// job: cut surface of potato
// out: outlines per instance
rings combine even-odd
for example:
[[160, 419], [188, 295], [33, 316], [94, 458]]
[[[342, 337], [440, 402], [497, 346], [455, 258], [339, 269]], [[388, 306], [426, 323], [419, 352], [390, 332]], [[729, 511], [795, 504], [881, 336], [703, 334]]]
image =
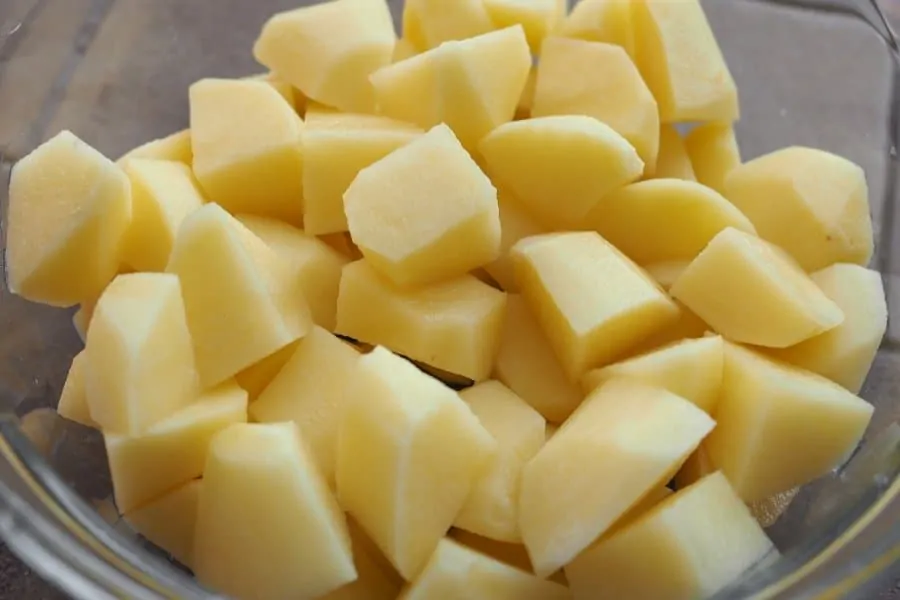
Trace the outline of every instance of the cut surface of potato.
[[668, 345], [688, 339], [694, 339], [702, 337], [712, 329], [707, 324], [689, 309], [680, 302], [674, 301], [680, 312], [678, 317], [675, 321], [646, 338], [636, 347], [632, 351], [628, 352], [628, 356], [632, 357], [647, 353]]
[[484, 266], [485, 270], [505, 292], [518, 292], [518, 287], [515, 277], [512, 261], [509, 253], [512, 247], [521, 239], [548, 232], [525, 208], [520, 201], [507, 191], [500, 188], [498, 192], [499, 217], [501, 228], [500, 257], [495, 261]]
[[720, 334], [734, 341], [776, 348], [789, 347], [834, 328], [845, 320], [842, 310], [823, 293], [792, 259], [779, 248], [746, 232], [729, 227], [718, 234], [687, 268], [671, 288], [672, 296], [683, 303]]
[[729, 123], [710, 122], [699, 126], [692, 130], [685, 138], [685, 143], [691, 162], [692, 167], [698, 181], [724, 195], [726, 191], [725, 184], [727, 177], [734, 169], [741, 165], [741, 156], [733, 126]]
[[255, 401], [282, 369], [294, 353], [301, 340], [297, 340], [266, 357], [235, 375], [236, 382], [247, 392], [251, 402]]
[[129, 160], [137, 158], [180, 162], [189, 166], [193, 163], [193, 156], [190, 131], [186, 129], [165, 137], [146, 143], [131, 150], [116, 161], [121, 166], [125, 166]]
[[298, 114], [302, 114], [301, 111], [305, 110], [305, 95], [289, 83], [285, 81], [272, 72], [268, 72], [245, 78], [247, 79], [265, 82], [274, 88], [292, 107]]
[[645, 271], [649, 274], [651, 278], [659, 284], [663, 289], [668, 291], [681, 275], [691, 262], [684, 260], [674, 260], [672, 261], [662, 261], [648, 264], [644, 266]]
[[67, 419], [85, 426], [94, 428], [99, 427], [91, 417], [87, 401], [86, 380], [87, 354], [82, 350], [73, 358], [57, 407], [58, 414]]
[[445, 534], [496, 451], [496, 442], [455, 392], [381, 346], [358, 360], [357, 375], [350, 389], [338, 438], [337, 465], [337, 488], [341, 506], [351, 514], [404, 578], [410, 580], [419, 573]]
[[193, 541], [199, 496], [202, 480], [195, 479], [169, 492], [157, 499], [124, 515], [124, 520], [147, 540], [169, 553], [173, 558], [190, 569], [191, 565]]
[[334, 591], [322, 596], [320, 600], [398, 600], [404, 581], [383, 555], [377, 547], [354, 521], [348, 519], [348, 524], [353, 554], [354, 565], [357, 572], [357, 578], [353, 581]]
[[665, 124], [661, 126], [659, 151], [656, 166], [653, 173], [653, 177], [659, 179], [677, 179], [689, 181], [698, 181], [695, 173], [685, 143], [677, 129], [672, 124]]
[[5, 227], [6, 241], [5, 255], [6, 281], [10, 291], [32, 301], [62, 307], [72, 306], [84, 300], [97, 298], [117, 273], [120, 261], [119, 247], [131, 220], [132, 211], [130, 185], [125, 173], [116, 165], [68, 131], [63, 131], [16, 163], [12, 170], [9, 183], [9, 196]]
[[404, 3], [403, 24], [404, 35], [423, 50], [434, 48], [447, 41], [463, 40], [491, 32], [496, 28], [491, 18], [484, 0], [458, 0], [449, 4], [443, 0], [410, 0]]
[[713, 463], [705, 447], [705, 444], [701, 444], [693, 454], [687, 459], [673, 479], [676, 489], [680, 491], [708, 476], [714, 473], [718, 470]]
[[502, 28], [518, 25], [523, 27], [532, 54], [539, 54], [544, 38], [548, 36], [559, 19], [559, 0], [537, 0], [526, 2], [522, 2], [518, 0], [483, 0], [489, 16], [495, 27]]
[[558, 34], [564, 37], [596, 42], [601, 42], [622, 47], [630, 56], [634, 56], [634, 37], [631, 19], [631, 0], [580, 0], [573, 8], [559, 29]]

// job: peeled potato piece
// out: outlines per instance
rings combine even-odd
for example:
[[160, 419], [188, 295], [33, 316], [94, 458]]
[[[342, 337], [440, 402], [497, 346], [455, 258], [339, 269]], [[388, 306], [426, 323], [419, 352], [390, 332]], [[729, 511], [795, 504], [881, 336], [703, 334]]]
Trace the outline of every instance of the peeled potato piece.
[[520, 201], [511, 194], [501, 188], [498, 192], [499, 217], [501, 228], [500, 257], [494, 261], [484, 266], [485, 270], [505, 292], [517, 292], [519, 288], [516, 282], [510, 251], [517, 242], [522, 239], [547, 232], [546, 228], [538, 223], [534, 217], [526, 210]]
[[194, 532], [200, 491], [202, 480], [195, 479], [171, 491], [151, 502], [124, 515], [124, 520], [146, 539], [167, 552], [175, 559], [189, 568], [191, 568]]
[[733, 127], [730, 123], [711, 122], [696, 127], [685, 137], [685, 143], [697, 181], [711, 188], [724, 195], [726, 193], [725, 182], [731, 171], [741, 165], [741, 157]]
[[677, 179], [689, 181], [697, 181], [691, 161], [685, 143], [677, 129], [673, 125], [665, 124], [661, 126], [659, 152], [656, 166], [653, 173], [653, 178], [660, 179]]
[[421, 50], [434, 48], [448, 41], [467, 39], [493, 31], [495, 26], [487, 9], [485, 0], [458, 0], [450, 4], [442, 0], [410, 0], [404, 3], [403, 22], [404, 35]]
[[573, 38], [616, 45], [622, 47], [630, 56], [634, 56], [634, 37], [631, 14], [631, 0], [581, 0], [576, 4], [559, 29], [558, 34], [568, 38]]
[[559, 0], [537, 0], [526, 2], [522, 2], [518, 0], [484, 0], [485, 7], [492, 21], [497, 28], [504, 28], [518, 24], [523, 26], [532, 53], [539, 54], [543, 40], [549, 35], [559, 19]]
[[87, 401], [86, 382], [86, 376], [87, 356], [85, 351], [81, 351], [73, 359], [56, 409], [59, 415], [69, 420], [88, 427], [98, 428], [97, 424], [91, 417]]
[[189, 166], [193, 163], [193, 156], [190, 131], [186, 129], [164, 137], [144, 144], [128, 152], [116, 161], [121, 166], [125, 166], [130, 159], [137, 158], [180, 162]]

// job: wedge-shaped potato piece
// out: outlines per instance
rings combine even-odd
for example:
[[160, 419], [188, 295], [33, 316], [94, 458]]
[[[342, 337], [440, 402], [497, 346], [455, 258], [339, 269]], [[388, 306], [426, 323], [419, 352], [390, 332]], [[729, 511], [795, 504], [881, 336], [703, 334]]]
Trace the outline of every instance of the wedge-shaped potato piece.
[[728, 227], [715, 237], [703, 251], [687, 268], [671, 289], [671, 294], [722, 335], [734, 341], [775, 348], [789, 347], [834, 328], [845, 320], [840, 308], [826, 296], [790, 257], [777, 247], [748, 233]]
[[121, 514], [126, 514], [158, 498], [167, 492], [202, 475], [210, 441], [216, 433], [235, 423], [247, 422], [247, 393], [231, 381], [205, 392], [195, 402], [137, 436], [130, 436], [104, 433], [116, 504]]
[[371, 73], [391, 63], [396, 37], [389, 8], [384, 0], [337, 0], [275, 14], [265, 25], [253, 48], [254, 57], [281, 78], [299, 89], [309, 98], [347, 112], [374, 112], [375, 103], [368, 77]]
[[100, 298], [88, 333], [86, 347], [87, 369], [86, 388], [91, 418], [107, 432], [136, 435], [193, 401], [198, 389], [193, 349], [178, 277], [167, 274], [132, 274], [117, 277]]
[[678, 309], [663, 291], [642, 271], [595, 232], [575, 232], [526, 238], [515, 245], [512, 251], [516, 276], [524, 297], [541, 325], [570, 379], [577, 382], [589, 369], [604, 366], [678, 318]]
[[638, 179], [643, 171], [644, 164], [631, 144], [607, 125], [592, 117], [577, 115], [544, 117], [512, 122], [499, 127], [482, 140], [479, 147], [489, 173], [514, 195], [543, 224], [552, 228], [562, 229], [577, 226], [606, 194]]
[[636, 45], [636, 61], [644, 78], [659, 104], [659, 113], [663, 123], [691, 121], [735, 121], [740, 117], [737, 89], [711, 29], [699, 0], [686, 0], [675, 2], [664, 0], [638, 0], [633, 2], [632, 15]]
[[531, 313], [524, 298], [518, 295], [508, 295], [505, 320], [500, 348], [494, 368], [495, 376], [552, 423], [561, 423], [567, 419], [582, 401], [584, 396], [578, 386], [569, 379], [535, 317]]
[[303, 122], [283, 97], [267, 82], [247, 80], [203, 79], [190, 87], [190, 114], [194, 172], [206, 196], [232, 213], [248, 213], [278, 218], [297, 225], [302, 222], [302, 156], [301, 137]]
[[289, 267], [301, 290], [309, 306], [311, 317], [315, 323], [328, 330], [334, 330], [338, 290], [342, 267], [351, 261], [322, 241], [288, 224], [269, 218], [246, 215], [239, 215], [238, 220], [277, 253]]
[[403, 598], [407, 600], [429, 600], [437, 598], [465, 598], [475, 600], [493, 600], [500, 598], [531, 600], [569, 600], [572, 596], [566, 587], [518, 569], [473, 550], [446, 537], [439, 544], [422, 572], [404, 591]]
[[151, 502], [124, 515], [125, 521], [146, 539], [167, 552], [176, 560], [190, 569], [192, 562], [193, 541], [199, 497], [202, 480], [195, 479], [171, 491]]
[[716, 414], [718, 426], [704, 444], [712, 463], [723, 471], [741, 498], [747, 502], [754, 502], [807, 483], [836, 467], [859, 442], [873, 414], [873, 406], [823, 377], [765, 357], [751, 350], [726, 344], [723, 390]]
[[734, 169], [727, 178], [725, 194], [731, 202], [746, 214], [756, 227], [760, 236], [786, 250], [806, 271], [816, 271], [837, 262], [867, 265], [873, 254], [873, 236], [868, 200], [868, 191], [865, 174], [862, 168], [848, 160], [825, 151], [802, 147], [791, 147], [762, 156]]
[[661, 126], [659, 151], [656, 165], [652, 178], [659, 179], [676, 179], [690, 181], [697, 181], [685, 143], [677, 129], [673, 125], [665, 124]]
[[185, 129], [165, 137], [144, 144], [130, 151], [118, 159], [117, 163], [121, 166], [125, 166], [130, 159], [142, 159], [161, 160], [179, 162], [190, 166], [193, 161], [193, 153], [191, 143], [191, 135], [189, 130]]
[[454, 526], [492, 539], [513, 543], [521, 543], [518, 521], [518, 501], [521, 473], [524, 466], [544, 445], [546, 422], [542, 416], [507, 387], [497, 381], [487, 381], [461, 392], [460, 396], [470, 407], [481, 423], [497, 442], [498, 450], [487, 471], [475, 485], [464, 506], [454, 522]]
[[57, 407], [58, 414], [67, 419], [85, 426], [94, 428], [98, 427], [96, 423], [91, 417], [87, 401], [86, 384], [87, 355], [83, 349], [73, 358]]
[[772, 544], [744, 504], [721, 473], [716, 473], [665, 501], [642, 518], [599, 542], [565, 568], [575, 600], [601, 598], [663, 598], [675, 600], [692, 600], [711, 597], [775, 550]]
[[696, 339], [686, 340], [637, 357], [589, 372], [583, 380], [583, 387], [588, 393], [603, 383], [617, 377], [628, 377], [661, 387], [690, 401], [707, 413], [713, 415], [721, 392], [723, 363], [723, 340], [718, 335]]
[[513, 265], [509, 253], [511, 249], [519, 240], [547, 232], [524, 207], [520, 201], [511, 194], [501, 188], [498, 193], [499, 216], [501, 227], [500, 257], [495, 261], [484, 266], [485, 270], [502, 289], [508, 292], [518, 292], [518, 286], [515, 280]]
[[295, 110], [299, 114], [304, 114], [308, 100], [302, 92], [272, 72], [268, 72], [245, 78], [252, 80], [263, 81], [273, 87]]
[[200, 496], [194, 542], [193, 570], [200, 582], [235, 598], [317, 598], [356, 579], [350, 539], [345, 518], [293, 423], [234, 425], [219, 433], [210, 444]]
[[500, 246], [500, 223], [496, 189], [463, 148], [447, 126], [441, 125], [360, 172], [343, 197], [351, 236], [369, 262], [380, 272], [399, 285], [424, 284], [462, 275], [497, 258]]
[[551, 37], [544, 42], [538, 70], [536, 91], [531, 114], [535, 117], [572, 114], [592, 116], [608, 125], [630, 142], [637, 151], [650, 173], [655, 168], [659, 145], [660, 122], [656, 102], [633, 62], [621, 47], [597, 42]]
[[[654, 489], [663, 486], [716, 424], [708, 415], [689, 402], [660, 388], [634, 381], [620, 379], [610, 381], [593, 392], [570, 419], [547, 443], [523, 471], [519, 510], [522, 536], [538, 575], [546, 576], [568, 563], [606, 531], [633, 506]], [[616, 486], [597, 486], [598, 481], [616, 481]]]
[[381, 346], [359, 359], [357, 374], [350, 388], [338, 439], [337, 466], [337, 488], [341, 505], [352, 515], [405, 579], [410, 580], [419, 573], [465, 503], [468, 496], [495, 454], [497, 443], [455, 392]]
[[829, 378], [850, 391], [858, 394], [871, 367], [886, 330], [887, 322], [887, 308], [881, 274], [857, 265], [837, 264], [813, 274], [811, 278], [828, 297], [838, 305], [845, 315], [844, 322], [836, 328], [790, 348], [773, 351], [773, 356]]
[[692, 130], [685, 138], [685, 143], [697, 181], [713, 189], [722, 194], [726, 193], [725, 183], [728, 175], [736, 168], [741, 165], [742, 160], [733, 127], [730, 123], [711, 122], [699, 126]]
[[438, 71], [440, 54], [435, 50], [414, 56], [373, 73], [370, 78], [373, 86], [379, 113], [390, 116], [395, 119], [417, 124], [422, 127], [430, 127], [442, 121], [442, 109], [439, 102]]
[[377, 547], [354, 521], [348, 519], [348, 525], [352, 546], [354, 564], [357, 572], [357, 579], [330, 593], [322, 596], [320, 600], [397, 600], [405, 583], [402, 578], [390, 564]]
[[544, 39], [551, 33], [559, 19], [559, 0], [537, 0], [526, 2], [522, 2], [518, 0], [483, 0], [493, 24], [500, 29], [520, 24], [524, 29], [529, 46], [533, 54], [539, 54]]
[[248, 394], [250, 402], [255, 401], [282, 369], [294, 353], [301, 340], [297, 340], [266, 357], [235, 375], [235, 380]]
[[63, 307], [73, 306], [84, 300], [97, 298], [116, 274], [120, 264], [119, 247], [131, 220], [132, 211], [130, 185], [127, 177], [120, 168], [68, 131], [63, 131], [15, 164], [10, 177], [8, 206], [5, 225], [6, 243], [5, 253], [6, 279], [10, 291], [32, 301]]
[[229, 378], [303, 336], [311, 325], [310, 312], [292, 269], [279, 255], [243, 225], [215, 204], [208, 204], [193, 213], [180, 228], [167, 270], [179, 276], [201, 382], [208, 387]]
[[564, 37], [604, 43], [621, 46], [630, 56], [634, 56], [634, 37], [631, 19], [631, 0], [582, 0], [573, 7], [571, 12], [565, 19], [559, 29], [558, 34]]
[[486, 379], [489, 375], [500, 345], [506, 299], [505, 294], [469, 275], [439, 283], [412, 289], [399, 288], [378, 275], [367, 261], [358, 261], [344, 267], [339, 296], [336, 332], [366, 343], [385, 346], [393, 351], [440, 369], [478, 381]]
[[403, 21], [403, 35], [422, 50], [434, 48], [448, 41], [463, 40], [491, 32], [495, 29], [495, 25], [491, 19], [484, 0], [458, 0], [450, 4], [442, 0], [409, 0], [404, 4]]
[[671, 179], [655, 179], [629, 185], [604, 198], [587, 217], [586, 223], [633, 260], [642, 265], [662, 261], [694, 259], [718, 233], [729, 227], [752, 234], [756, 232], [749, 220], [723, 196], [711, 189], [694, 182]]

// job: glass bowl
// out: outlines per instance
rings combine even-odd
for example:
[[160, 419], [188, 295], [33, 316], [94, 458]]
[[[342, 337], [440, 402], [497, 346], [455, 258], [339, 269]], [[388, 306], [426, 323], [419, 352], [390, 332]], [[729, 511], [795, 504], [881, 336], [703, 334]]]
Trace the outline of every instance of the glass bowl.
[[[263, 71], [251, 58], [250, 46], [269, 14], [304, 3], [298, 0], [0, 0], [0, 202], [4, 204], [10, 165], [61, 128], [69, 129], [111, 157], [187, 126], [187, 85], [203, 76], [238, 77]], [[215, 598], [119, 521], [112, 503], [102, 441], [97, 433], [58, 418], [54, 411], [70, 360], [82, 345], [71, 324], [71, 313], [30, 304], [0, 289], [0, 533], [11, 550], [41, 575], [75, 598]], [[898, 189], [897, 135], [898, 47], [889, 24], [892, 14], [900, 18], [899, 0], [706, 0], [706, 9], [742, 94], [743, 118], [736, 128], [745, 159], [788, 145], [803, 144], [836, 152], [862, 165], [868, 174], [878, 245], [874, 266], [884, 275], [892, 315], [900, 314], [900, 234], [900, 217], [895, 209]], [[783, 553], [779, 561], [757, 568], [719, 596], [723, 598], [872, 598], [900, 575], [900, 479], [900, 336], [900, 322], [893, 321], [862, 394], [877, 410], [861, 448], [843, 468], [806, 487], [768, 532]], [[398, 21], [403, 2], [390, 0]]]

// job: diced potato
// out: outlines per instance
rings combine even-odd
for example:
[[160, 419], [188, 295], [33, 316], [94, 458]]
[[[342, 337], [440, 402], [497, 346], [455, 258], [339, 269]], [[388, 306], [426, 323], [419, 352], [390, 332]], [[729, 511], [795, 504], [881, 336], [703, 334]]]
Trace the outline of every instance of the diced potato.
[[622, 47], [630, 56], [634, 56], [634, 37], [631, 19], [631, 0], [583, 0], [577, 2], [568, 17], [564, 20], [558, 34], [564, 37], [611, 44]]
[[671, 289], [672, 296], [682, 302], [719, 333], [734, 341], [776, 348], [788, 347], [837, 327], [845, 320], [840, 308], [824, 294], [790, 257], [777, 247], [748, 233], [729, 227], [717, 235], [684, 272]]
[[450, 538], [471, 549], [511, 566], [526, 572], [533, 573], [531, 562], [526, 548], [522, 545], [496, 541], [461, 529], [454, 528], [449, 535]]
[[688, 154], [685, 142], [676, 128], [668, 123], [661, 126], [659, 151], [656, 165], [652, 178], [661, 179], [677, 179], [691, 181], [697, 181], [690, 158]]
[[505, 294], [468, 275], [436, 284], [410, 289], [399, 288], [378, 275], [367, 261], [357, 261], [344, 268], [338, 300], [336, 333], [375, 345], [382, 345], [410, 358], [476, 381], [488, 378], [500, 345], [506, 300]]
[[744, 501], [754, 502], [809, 482], [836, 467], [859, 442], [873, 414], [873, 406], [824, 377], [767, 358], [753, 351], [726, 343], [723, 390], [716, 413], [718, 426], [704, 444], [712, 463], [722, 470]]
[[629, 185], [603, 199], [587, 217], [586, 223], [633, 260], [642, 265], [662, 261], [694, 259], [718, 233], [729, 227], [755, 235], [755, 229], [748, 219], [723, 196], [711, 189], [694, 182], [671, 179], [654, 179]]
[[552, 423], [561, 423], [567, 419], [582, 401], [584, 396], [578, 386], [569, 379], [553, 351], [547, 338], [520, 295], [508, 295], [505, 321], [500, 349], [494, 367], [494, 375]]
[[739, 105], [736, 87], [699, 0], [683, 0], [676, 2], [665, 0], [638, 0], [632, 4], [632, 16], [636, 46], [635, 56], [642, 75], [658, 102], [661, 121], [665, 123], [692, 121], [736, 121], [739, 117]]
[[644, 268], [651, 278], [659, 284], [663, 289], [668, 291], [686, 269], [691, 261], [683, 260], [674, 260], [672, 261], [662, 261], [645, 265]]
[[299, 114], [305, 113], [306, 103], [306, 96], [298, 89], [272, 72], [260, 74], [246, 78], [248, 79], [262, 81], [267, 83], [273, 87], [295, 110]]
[[401, 38], [397, 40], [392, 57], [392, 63], [397, 63], [417, 55], [421, 52], [418, 47], [408, 39]]
[[741, 500], [735, 494], [722, 474], [718, 473], [708, 477], [664, 502], [641, 519], [602, 540], [565, 568], [575, 600], [602, 598], [663, 598], [674, 600], [691, 600], [711, 597], [765, 557], [776, 550]]
[[188, 128], [168, 136], [146, 143], [130, 151], [118, 159], [117, 163], [121, 166], [125, 166], [129, 160], [139, 158], [143, 159], [160, 160], [179, 162], [190, 166], [193, 161], [193, 153], [191, 143], [191, 134]]
[[533, 104], [537, 81], [537, 68], [533, 66], [530, 70], [516, 109], [515, 120], [523, 120], [531, 117], [531, 111]]
[[327, 244], [330, 247], [351, 260], [358, 260], [363, 258], [362, 253], [353, 241], [350, 235], [346, 231], [341, 233], [329, 234], [318, 236], [320, 240]]
[[206, 387], [225, 380], [305, 335], [311, 324], [310, 312], [292, 269], [279, 255], [243, 225], [216, 204], [208, 204], [190, 215], [179, 230], [167, 270], [177, 275], [180, 281], [201, 382]]
[[132, 214], [130, 184], [120, 168], [68, 131], [63, 131], [16, 163], [11, 172], [5, 229], [6, 239], [5, 257], [6, 282], [11, 292], [33, 301], [61, 307], [73, 306], [84, 300], [97, 298], [116, 274], [119, 267], [119, 247], [130, 222]]
[[235, 380], [248, 394], [250, 402], [255, 401], [282, 369], [294, 353], [302, 340], [297, 340], [266, 357], [235, 375]]
[[341, 412], [347, 399], [346, 392], [354, 377], [359, 352], [330, 333], [318, 327], [313, 327], [281, 370], [250, 408], [250, 415], [256, 423], [292, 421], [296, 424], [320, 472], [330, 485], [334, 485], [337, 438]]
[[660, 124], [656, 102], [633, 62], [622, 47], [597, 42], [551, 37], [543, 45], [532, 112], [533, 117], [571, 114], [592, 116], [607, 124], [633, 145], [650, 173], [655, 168], [659, 145]]
[[469, 494], [494, 455], [497, 444], [457, 394], [399, 357], [379, 347], [359, 359], [357, 374], [350, 389], [338, 438], [337, 465], [337, 488], [341, 505], [352, 515], [405, 579], [410, 580], [419, 573], [465, 503]]
[[344, 203], [351, 236], [369, 262], [381, 273], [400, 285], [424, 284], [462, 275], [497, 258], [500, 245], [500, 224], [496, 190], [445, 124], [441, 125], [360, 172], [344, 195]]
[[454, 526], [492, 539], [513, 543], [521, 543], [518, 522], [518, 500], [520, 477], [525, 464], [538, 452], [545, 442], [545, 421], [542, 416], [508, 388], [498, 381], [487, 381], [461, 392], [460, 396], [469, 406], [481, 423], [497, 442], [498, 450], [487, 471], [476, 483], [465, 504], [454, 522]]
[[529, 600], [568, 600], [572, 597], [566, 587], [510, 566], [464, 546], [446, 537], [441, 540], [422, 572], [404, 591], [402, 597], [406, 600], [431, 600], [437, 598], [465, 598], [473, 600], [494, 600], [498, 598]]
[[349, 260], [317, 238], [285, 223], [272, 219], [241, 214], [238, 219], [241, 223], [279, 255], [292, 271], [291, 277], [297, 281], [309, 308], [313, 322], [328, 330], [333, 330], [335, 326], [337, 298], [342, 268]]
[[199, 501], [194, 542], [193, 571], [201, 583], [235, 598], [317, 598], [357, 579], [345, 517], [314, 463], [294, 423], [234, 425], [219, 433], [210, 444]]
[[167, 552], [176, 560], [190, 569], [192, 562], [193, 541], [199, 497], [202, 480], [195, 479], [171, 491], [151, 502], [124, 515], [125, 521], [146, 539]]
[[265, 82], [249, 80], [204, 79], [190, 86], [190, 112], [193, 155], [193, 170], [207, 197], [232, 213], [248, 213], [274, 217], [299, 225], [302, 220], [302, 156], [301, 137], [303, 122], [294, 110], [276, 90]]
[[844, 314], [844, 322], [834, 329], [789, 348], [773, 351], [773, 356], [829, 378], [854, 393], [858, 394], [871, 367], [886, 330], [887, 322], [887, 308], [881, 274], [857, 265], [837, 264], [813, 274], [811, 278], [828, 297], [837, 304]]
[[685, 138], [685, 143], [697, 181], [717, 191], [722, 194], [726, 193], [725, 182], [731, 171], [740, 166], [742, 161], [733, 126], [729, 123], [710, 122], [699, 126], [692, 130]]
[[190, 167], [178, 162], [134, 158], [127, 161], [124, 168], [131, 182], [132, 196], [132, 221], [124, 238], [121, 252], [122, 260], [136, 271], [165, 271], [178, 228], [189, 214], [203, 205], [204, 199]]
[[[524, 469], [520, 497], [520, 524], [522, 536], [538, 576], [546, 576], [572, 560], [653, 489], [663, 486], [715, 425], [708, 415], [687, 401], [660, 388], [629, 380], [612, 380], [592, 393], [576, 412]], [[597, 483], [615, 481], [614, 487]]]
[[785, 249], [806, 271], [815, 271], [839, 262], [867, 265], [873, 254], [873, 235], [868, 200], [868, 191], [865, 174], [862, 168], [848, 160], [824, 151], [802, 147], [791, 147], [762, 156], [732, 170], [726, 181], [726, 197], [746, 214], [756, 227], [761, 237]]
[[357, 573], [357, 579], [334, 591], [321, 597], [320, 600], [398, 600], [404, 581], [375, 545], [355, 522], [348, 520], [348, 527], [351, 539], [354, 563]]
[[86, 383], [87, 399], [92, 419], [107, 432], [135, 435], [171, 415], [194, 400], [197, 390], [197, 377], [191, 337], [186, 319], [181, 286], [177, 277], [169, 274], [131, 274], [117, 277], [100, 298], [88, 333], [86, 347], [87, 371]]
[[543, 41], [552, 31], [559, 18], [558, 12], [559, 8], [559, 0], [536, 0], [525, 2], [518, 0], [483, 0], [490, 18], [496, 28], [505, 28], [518, 24], [523, 27], [532, 53], [539, 54]]
[[[440, 50], [421, 53], [382, 69], [372, 74], [370, 78], [374, 91], [379, 113], [404, 121], [417, 124], [424, 128], [442, 122], [442, 108], [440, 104], [440, 90], [438, 84], [438, 77]], [[405, 11], [409, 10], [410, 3], [405, 3]]]
[[631, 144], [607, 125], [592, 117], [576, 115], [537, 118], [511, 122], [497, 128], [481, 141], [479, 147], [489, 173], [514, 195], [541, 223], [553, 228], [576, 227], [597, 203], [608, 193], [638, 179], [643, 171], [644, 164]]
[[575, 232], [526, 238], [515, 245], [512, 252], [516, 276], [524, 297], [541, 325], [570, 379], [577, 381], [590, 369], [608, 364], [652, 334], [678, 319], [678, 309], [647, 275], [595, 232]]
[[500, 257], [493, 262], [485, 265], [484, 269], [496, 282], [504, 290], [508, 292], [518, 292], [518, 287], [515, 278], [512, 261], [509, 255], [510, 250], [519, 240], [547, 232], [547, 230], [536, 221], [513, 195], [501, 188], [498, 193], [499, 216], [501, 228]]
[[155, 500], [167, 492], [202, 475], [210, 441], [218, 432], [235, 423], [247, 422], [247, 393], [231, 381], [206, 392], [193, 403], [137, 436], [120, 435], [104, 432], [105, 441], [116, 504], [121, 514], [126, 514]]
[[643, 340], [638, 346], [627, 354], [632, 357], [637, 356], [683, 340], [700, 338], [712, 330], [709, 326], [688, 308], [676, 300], [675, 303], [680, 312], [677, 320]]
[[484, 0], [459, 0], [449, 3], [444, 0], [409, 0], [404, 4], [403, 23], [404, 35], [423, 50], [436, 47], [447, 41], [463, 40], [491, 32], [495, 29]]
[[276, 14], [265, 25], [253, 48], [254, 57], [284, 80], [301, 90], [307, 97], [347, 112], [374, 112], [375, 104], [368, 75], [391, 62], [396, 38], [389, 9], [385, 0], [338, 0], [299, 8]]
[[707, 413], [713, 415], [721, 392], [723, 364], [723, 339], [717, 335], [698, 339], [686, 340], [644, 355], [589, 372], [581, 382], [587, 393], [606, 382], [617, 377], [628, 377], [661, 387], [690, 401]]
[[59, 415], [69, 420], [88, 427], [97, 428], [97, 424], [91, 417], [87, 401], [86, 382], [87, 354], [82, 350], [73, 359], [63, 388], [58, 402], [57, 411]]

